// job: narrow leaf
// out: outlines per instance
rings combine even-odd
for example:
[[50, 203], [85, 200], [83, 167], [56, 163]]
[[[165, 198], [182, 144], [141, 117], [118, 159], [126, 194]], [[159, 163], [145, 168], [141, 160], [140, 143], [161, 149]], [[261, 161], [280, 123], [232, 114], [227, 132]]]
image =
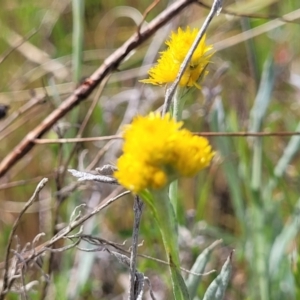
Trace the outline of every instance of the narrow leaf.
[[275, 75], [273, 58], [270, 56], [265, 62], [261, 80], [258, 92], [252, 109], [250, 115], [251, 116], [249, 130], [252, 132], [256, 132], [260, 130], [262, 122], [267, 110], [269, 104], [271, 99], [271, 95], [273, 90], [274, 82]]
[[231, 252], [231, 253], [224, 264], [220, 273], [210, 285], [207, 290], [204, 296], [203, 300], [222, 300], [224, 296], [225, 292], [226, 289], [230, 279], [232, 269], [231, 262], [233, 252]]
[[[222, 241], [223, 240], [218, 240], [205, 249], [204, 250], [197, 258], [191, 270], [192, 273], [202, 274], [203, 273], [207, 263], [209, 260], [211, 253], [215, 247], [217, 247]], [[196, 295], [197, 289], [201, 281], [202, 276], [191, 274], [187, 277], [186, 284], [191, 298], [193, 300]]]
[[269, 273], [271, 277], [277, 272], [281, 261], [286, 257], [285, 252], [287, 247], [290, 243], [291, 241], [295, 239], [300, 230], [299, 214], [300, 206], [300, 198], [294, 208], [294, 215], [291, 220], [287, 223], [279, 234], [276, 238], [271, 250], [270, 254], [269, 263]]
[[185, 283], [181, 275], [180, 270], [179, 256], [177, 236], [177, 223], [174, 211], [173, 206], [170, 201], [168, 195], [168, 188], [150, 192], [148, 191], [143, 191], [140, 196], [142, 197], [149, 206], [158, 225], [161, 233], [164, 246], [170, 270], [173, 290], [174, 298], [176, 300], [188, 300], [190, 299], [188, 291]]

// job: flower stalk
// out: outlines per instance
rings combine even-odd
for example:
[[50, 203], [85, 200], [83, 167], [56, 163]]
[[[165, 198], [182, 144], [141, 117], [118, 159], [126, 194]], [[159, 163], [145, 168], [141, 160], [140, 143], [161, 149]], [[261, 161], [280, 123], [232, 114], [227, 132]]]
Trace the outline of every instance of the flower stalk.
[[177, 235], [177, 223], [172, 204], [168, 198], [168, 187], [160, 190], [150, 191], [146, 190], [141, 193], [141, 196], [145, 201], [151, 209], [153, 215], [159, 227], [161, 233], [164, 246], [166, 253], [172, 280], [172, 284], [174, 297], [175, 300], [188, 300], [189, 296], [187, 288], [185, 283], [180, 273], [180, 266], [178, 246]]

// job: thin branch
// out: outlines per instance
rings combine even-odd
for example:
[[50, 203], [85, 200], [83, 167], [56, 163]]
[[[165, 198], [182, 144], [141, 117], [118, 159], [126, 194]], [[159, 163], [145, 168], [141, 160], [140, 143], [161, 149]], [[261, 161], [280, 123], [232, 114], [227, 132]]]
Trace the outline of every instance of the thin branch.
[[0, 296], [0, 300], [3, 300], [5, 295], [4, 291], [7, 291], [8, 287], [8, 281], [9, 261], [9, 256], [11, 248], [13, 238], [16, 232], [16, 230], [19, 224], [22, 217], [27, 210], [37, 198], [40, 192], [44, 187], [48, 181], [48, 179], [47, 178], [43, 178], [39, 183], [36, 188], [32, 196], [27, 202], [15, 221], [11, 231], [10, 234], [6, 250], [4, 265], [4, 272], [2, 290]]
[[71, 138], [53, 139], [35, 139], [33, 142], [36, 144], [42, 145], [43, 144], [62, 144], [69, 143], [88, 142], [103, 141], [115, 139], [121, 139], [123, 138], [119, 135], [113, 135], [109, 136], [95, 137], [75, 138]]
[[[108, 74], [102, 81], [100, 84], [92, 103], [77, 133], [76, 138], [81, 138], [85, 128], [93, 112], [104, 89], [109, 79], [111, 74]], [[72, 148], [68, 157], [64, 163], [62, 169], [63, 169], [62, 173], [59, 177], [61, 185], [63, 184], [68, 167], [74, 155], [75, 155], [78, 148], [78, 144], [75, 144]], [[58, 202], [62, 203], [62, 200]]]
[[76, 137], [79, 138], [81, 137], [91, 117], [93, 112], [97, 105], [102, 94], [107, 83], [110, 78], [110, 74], [104, 78], [99, 87], [97, 91], [86, 115], [80, 127]]
[[259, 137], [271, 137], [278, 136], [282, 137], [287, 136], [285, 137], [294, 136], [300, 135], [300, 132], [289, 132], [283, 131], [281, 132], [203, 132], [193, 133], [196, 135], [208, 137], [213, 136], [219, 137], [223, 136], [232, 137], [246, 137], [250, 136]]
[[23, 268], [21, 268], [21, 281], [22, 283], [21, 292], [23, 295], [25, 299], [26, 300], [28, 300], [28, 297], [26, 289], [25, 279], [25, 275], [23, 271]]
[[146, 9], [143, 14], [143, 18], [137, 29], [137, 32], [140, 32], [140, 30], [145, 20], [148, 15], [160, 1], [161, 0], [154, 0]]
[[[229, 10], [225, 8], [222, 8], [222, 12], [220, 13], [224, 14], [239, 17], [243, 17], [257, 19], [264, 19], [268, 20], [277, 19], [281, 21], [287, 23], [298, 24], [300, 23], [293, 20], [288, 19], [284, 16], [283, 16], [272, 14], [268, 14], [266, 15], [258, 13], [252, 13], [246, 14]], [[211, 6], [203, 2], [198, 0], [197, 4], [208, 9], [211, 9]]]
[[32, 37], [38, 32], [38, 29], [33, 29], [23, 38], [8, 49], [5, 53], [0, 56], [0, 64], [4, 62], [9, 56], [11, 54], [19, 47], [27, 41]]
[[46, 250], [52, 253], [59, 253], [64, 252], [70, 249], [74, 248], [79, 244], [81, 240], [79, 238], [77, 241], [69, 245], [58, 248], [52, 249], [54, 248], [49, 248], [45, 247], [45, 251]]
[[89, 173], [76, 170], [72, 169], [67, 170], [73, 175], [73, 176], [78, 178], [78, 181], [95, 181], [105, 183], [113, 184], [117, 184], [118, 186], [118, 183], [116, 179], [108, 176], [102, 175], [96, 175]]
[[[274, 19], [266, 23], [253, 28], [253, 29], [246, 31], [240, 33], [225, 39], [214, 44], [214, 48], [216, 51], [220, 51], [234, 46], [238, 44], [247, 40], [263, 34], [275, 29], [281, 26], [286, 25], [286, 22], [278, 19]], [[292, 21], [297, 19], [300, 18], [300, 9], [297, 9], [283, 16], [284, 19]]]
[[197, 36], [185, 58], [180, 67], [179, 73], [170, 88], [167, 89], [162, 113], [163, 115], [167, 113], [168, 112], [171, 105], [173, 96], [180, 81], [191, 59], [193, 54], [198, 46], [208, 27], [214, 16], [219, 13], [222, 7], [222, 0], [214, 0], [214, 2], [210, 11], [202, 26], [197, 35]]
[[[265, 132], [248, 132], [243, 131], [239, 132], [194, 132], [195, 135], [204, 136], [219, 136], [240, 137], [257, 136], [262, 137], [283, 136], [295, 136], [300, 135], [300, 132], [294, 131], [287, 131]], [[122, 135], [110, 135], [112, 136], [95, 137], [79, 138], [57, 139], [37, 139], [33, 142], [39, 145], [46, 144], [62, 144], [66, 143], [89, 142], [94, 142], [107, 140], [111, 140], [122, 139]]]
[[[48, 241], [34, 248], [34, 251], [28, 251], [21, 254], [23, 259], [22, 263], [26, 264], [28, 262], [43, 254], [46, 250], [52, 251], [51, 247], [59, 240], [67, 238], [68, 234], [78, 227], [82, 225], [84, 222], [100, 212], [102, 210], [121, 198], [126, 195], [130, 193], [129, 191], [122, 192], [121, 194], [118, 194], [122, 188], [118, 187], [100, 204], [91, 212], [84, 215], [70, 222], [70, 224], [61, 230], [54, 236]], [[8, 261], [7, 263], [5, 259], [4, 265], [7, 270], [6, 263], [8, 266]], [[0, 300], [4, 300], [1, 297]], [[0, 266], [1, 269], [1, 263]]]
[[[90, 171], [93, 169], [94, 169], [98, 162], [101, 158], [112, 145], [113, 145], [114, 141], [112, 141], [114, 140], [110, 141], [100, 149], [96, 155], [91, 163], [86, 167], [86, 171]], [[74, 182], [57, 192], [59, 195], [61, 203], [62, 202], [74, 191], [81, 185], [81, 182], [79, 181], [75, 182]]]
[[[132, 300], [142, 299], [143, 294], [144, 282], [144, 274], [139, 272], [136, 269], [134, 276], [134, 288], [133, 295], [134, 293]], [[130, 259], [127, 256], [120, 253], [113, 251], [108, 250], [110, 249], [106, 249], [106, 251], [116, 257], [118, 261], [128, 267], [130, 267], [131, 263]]]
[[152, 300], [156, 300], [156, 298], [154, 294], [153, 295], [153, 291], [151, 283], [148, 277], [145, 276], [145, 281], [148, 285], [149, 286], [149, 290], [150, 296]]
[[1, 132], [5, 129], [20, 116], [25, 113], [33, 107], [44, 102], [46, 97], [45, 95], [40, 95], [38, 96], [34, 95], [34, 97], [27, 102], [21, 107], [8, 116], [5, 120], [1, 122], [0, 132]]
[[9, 182], [1, 184], [0, 185], [0, 190], [8, 189], [13, 188], [19, 186], [27, 185], [30, 184], [35, 183], [39, 181], [45, 176], [49, 179], [49, 178], [53, 178], [55, 175], [54, 171], [53, 173], [50, 173], [43, 176], [38, 176], [33, 178], [21, 180]]
[[[121, 252], [129, 255], [131, 252], [121, 247], [125, 245], [125, 243], [121, 244], [119, 244], [106, 240], [102, 238], [90, 235], [82, 234], [79, 237], [83, 240], [91, 244], [92, 245], [99, 246], [100, 244], [100, 247], [90, 250], [93, 251], [98, 251], [101, 249], [108, 249], [105, 247], [109, 246], [112, 247]], [[170, 265], [167, 261], [163, 260], [148, 255], [142, 254], [138, 254], [138, 252], [136, 256], [142, 258], [150, 260], [156, 262], [156, 263], [168, 266]], [[211, 274], [212, 273], [216, 272], [214, 269], [204, 273], [196, 273], [186, 269], [180, 266], [180, 270], [188, 274], [191, 274], [197, 276], [206, 276]], [[214, 247], [215, 247], [217, 242], [217, 244], [222, 242], [222, 240], [217, 240], [211, 245], [207, 248]], [[81, 250], [81, 248], [77, 247], [78, 248]]]
[[130, 283], [129, 300], [135, 300], [137, 295], [136, 294], [135, 284], [136, 282], [136, 261], [138, 245], [138, 240], [140, 223], [144, 204], [140, 198], [138, 197], [140, 196], [135, 196], [134, 199], [134, 208], [133, 206], [134, 214], [134, 222], [133, 226], [132, 243], [131, 251], [130, 264]]
[[197, 1], [195, 0], [179, 0], [176, 1], [139, 32], [134, 33], [126, 42], [104, 61], [102, 65], [88, 78], [55, 110], [34, 129], [26, 135], [22, 141], [3, 159], [0, 165], [0, 177], [4, 175], [11, 167], [33, 148], [35, 144], [33, 141], [38, 138], [39, 138], [51, 128], [59, 119], [63, 117], [77, 105], [88, 97], [96, 87], [108, 74], [117, 69], [119, 65], [127, 55], [154, 34], [155, 32], [169, 21], [186, 7]]

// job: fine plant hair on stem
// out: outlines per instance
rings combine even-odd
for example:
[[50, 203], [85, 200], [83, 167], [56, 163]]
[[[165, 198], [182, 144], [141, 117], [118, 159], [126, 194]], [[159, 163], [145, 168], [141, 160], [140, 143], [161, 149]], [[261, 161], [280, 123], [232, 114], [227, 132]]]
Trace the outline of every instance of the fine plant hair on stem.
[[178, 0], [168, 7], [144, 28], [134, 34], [126, 42], [104, 61], [102, 65], [88, 78], [55, 110], [39, 125], [26, 135], [22, 141], [3, 159], [0, 165], [0, 177], [4, 175], [12, 166], [34, 147], [34, 140], [41, 137], [45, 133], [61, 118], [74, 108], [77, 105], [89, 96], [96, 87], [108, 74], [117, 69], [119, 65], [127, 55], [150, 37], [159, 29], [186, 7], [197, 1], [195, 0]]
[[11, 231], [10, 234], [6, 250], [4, 264], [5, 264], [4, 269], [3, 283], [1, 292], [0, 296], [0, 300], [4, 299], [4, 297], [6, 293], [9, 289], [12, 283], [12, 280], [9, 284], [8, 282], [9, 262], [9, 256], [11, 249], [12, 241], [15, 234], [18, 226], [22, 217], [27, 210], [37, 198], [40, 192], [44, 187], [48, 181], [48, 179], [47, 178], [43, 178], [39, 183], [36, 188], [32, 196], [27, 202], [15, 221]]
[[197, 36], [185, 58], [180, 67], [179, 72], [175, 80], [171, 86], [171, 87], [167, 89], [162, 114], [164, 115], [169, 111], [175, 91], [192, 57], [192, 56], [201, 40], [214, 16], [219, 13], [222, 7], [222, 0], [214, 0], [214, 2], [211, 9], [209, 14], [205, 20]]

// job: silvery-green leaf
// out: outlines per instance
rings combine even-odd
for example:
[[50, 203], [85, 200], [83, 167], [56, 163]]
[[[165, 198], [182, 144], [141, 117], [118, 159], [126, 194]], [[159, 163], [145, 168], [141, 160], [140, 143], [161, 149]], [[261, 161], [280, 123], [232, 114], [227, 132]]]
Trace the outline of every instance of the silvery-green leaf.
[[[203, 273], [207, 263], [209, 261], [210, 255], [213, 249], [220, 244], [221, 240], [218, 240], [208, 247], [202, 251], [202, 252], [197, 258], [191, 270], [191, 273], [203, 274], [201, 273]], [[191, 299], [193, 299], [196, 295], [197, 289], [201, 281], [202, 276], [199, 276], [192, 274], [189, 274], [188, 279], [187, 277], [186, 283]]]
[[231, 264], [232, 252], [227, 259], [222, 268], [220, 273], [215, 279], [209, 286], [204, 296], [203, 300], [222, 300], [224, 296], [225, 292], [226, 289], [230, 279], [232, 268]]

